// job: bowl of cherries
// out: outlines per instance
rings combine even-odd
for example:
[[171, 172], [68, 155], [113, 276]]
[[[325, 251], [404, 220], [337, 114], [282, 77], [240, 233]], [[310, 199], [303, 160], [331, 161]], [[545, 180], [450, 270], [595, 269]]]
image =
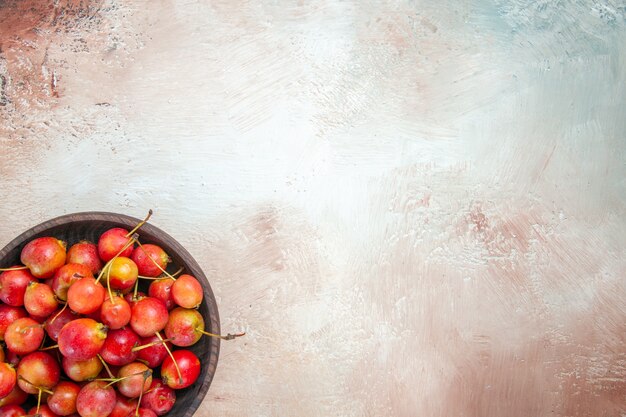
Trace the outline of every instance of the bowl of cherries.
[[199, 407], [208, 390], [215, 372], [219, 354], [220, 340], [230, 340], [244, 334], [221, 335], [217, 304], [206, 276], [188, 251], [166, 233], [149, 223], [152, 210], [144, 220], [120, 214], [101, 212], [71, 214], [49, 220], [24, 232], [0, 251], [0, 417], [40, 416], [105, 417], [151, 417], [158, 416], [191, 417]]

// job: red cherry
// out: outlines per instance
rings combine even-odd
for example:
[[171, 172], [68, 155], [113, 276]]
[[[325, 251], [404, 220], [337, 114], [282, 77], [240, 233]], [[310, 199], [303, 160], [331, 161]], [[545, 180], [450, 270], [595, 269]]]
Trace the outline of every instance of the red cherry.
[[112, 301], [109, 297], [104, 301], [101, 307], [100, 314], [101, 321], [111, 329], [119, 329], [125, 326], [129, 323], [131, 316], [131, 308], [128, 302], [124, 298], [114, 295]]
[[66, 416], [76, 412], [76, 399], [81, 388], [75, 383], [67, 381], [61, 381], [54, 387], [53, 392], [47, 399], [47, 404], [51, 411], [62, 416]]
[[58, 302], [52, 289], [48, 285], [36, 282], [31, 282], [26, 289], [24, 297], [24, 306], [28, 313], [33, 316], [42, 317], [47, 317], [58, 308]]
[[112, 260], [108, 267], [108, 271], [104, 274], [105, 279], [108, 279], [110, 284], [111, 288], [124, 291], [133, 287], [138, 277], [138, 273], [137, 264], [129, 258], [120, 256]]
[[27, 270], [14, 270], [12, 271], [6, 271], [0, 274], [0, 300], [5, 303], [11, 306], [22, 306], [24, 303], [24, 294], [29, 283], [36, 281], [35, 277]]
[[34, 352], [24, 357], [20, 362], [17, 369], [18, 380], [18, 384], [21, 389], [27, 393], [32, 394], [37, 394], [40, 388], [50, 389], [58, 383], [60, 376], [60, 368], [58, 362], [49, 354], [45, 352]]
[[72, 284], [67, 293], [67, 302], [72, 310], [80, 314], [89, 314], [99, 310], [104, 300], [106, 292], [105, 288], [101, 285], [92, 277], [85, 277]]
[[136, 302], [143, 298], [148, 297], [146, 296], [148, 295], [143, 292], [139, 291], [135, 296], [133, 292], [128, 292], [130, 293], [125, 294], [124, 299], [128, 302], [132, 310], [132, 308]]
[[40, 405], [38, 412], [36, 406], [31, 408], [28, 412], [29, 415], [31, 415], [39, 417], [59, 417], [59, 415], [55, 413], [51, 410], [49, 406], [42, 404], [43, 405]]
[[163, 302], [168, 310], [170, 310], [176, 306], [171, 294], [171, 288], [175, 281], [169, 278], [162, 279], [156, 280], [150, 284], [148, 292], [149, 296], [159, 299]]
[[98, 356], [82, 361], [71, 359], [64, 357], [62, 359], [62, 366], [63, 370], [68, 377], [74, 381], [79, 382], [86, 381], [97, 377], [103, 369], [103, 366]]
[[27, 400], [28, 396], [25, 392], [21, 390], [17, 384], [16, 384], [13, 390], [6, 396], [0, 399], [0, 407], [10, 405], [21, 405]]
[[26, 415], [26, 411], [21, 407], [18, 405], [8, 405], [0, 407], [0, 416], [5, 417], [22, 417]]
[[26, 311], [23, 308], [0, 304], [0, 340], [4, 340], [4, 336], [7, 328], [11, 323], [20, 318], [23, 318], [28, 316]]
[[28, 267], [31, 273], [37, 278], [51, 278], [58, 269], [65, 264], [66, 256], [66, 243], [53, 237], [42, 237], [33, 240], [25, 245], [21, 252], [20, 259], [23, 264]]
[[168, 355], [167, 350], [164, 345], [165, 343], [171, 350], [172, 346], [172, 342], [167, 342], [161, 343], [161, 340], [156, 335], [145, 338], [142, 338], [139, 343], [139, 346], [152, 345], [138, 350], [138, 354], [137, 359], [145, 361], [150, 368], [155, 368], [161, 365], [163, 361]]
[[[101, 260], [107, 262], [115, 257], [120, 251], [125, 246], [130, 242], [131, 237], [128, 230], [121, 228], [114, 228], [106, 231], [101, 235], [98, 244], [98, 253]], [[119, 254], [119, 256], [129, 257], [132, 253], [134, 245], [129, 245], [126, 249]]]
[[141, 402], [141, 407], [152, 410], [157, 416], [162, 416], [172, 409], [176, 400], [176, 395], [173, 389], [164, 384], [160, 378], [154, 378], [150, 387], [147, 392], [143, 396]]
[[200, 374], [201, 368], [200, 361], [194, 353], [188, 350], [178, 350], [173, 352], [173, 356], [181, 372], [182, 378], [182, 383], [180, 380], [177, 370], [171, 357], [168, 356], [164, 361], [161, 368], [161, 376], [164, 383], [173, 389], [182, 389], [190, 386], [196, 381]]
[[120, 366], [133, 362], [137, 357], [138, 353], [132, 350], [139, 344], [140, 340], [138, 335], [134, 331], [129, 328], [123, 328], [121, 329], [113, 330], [109, 331], [100, 354], [105, 361], [111, 365]]
[[202, 302], [203, 296], [203, 290], [201, 285], [195, 277], [187, 274], [184, 274], [177, 278], [172, 287], [171, 292], [173, 300], [180, 306], [186, 308], [196, 308]]
[[78, 263], [69, 263], [58, 269], [53, 278], [51, 287], [58, 298], [63, 301], [67, 301], [67, 293], [70, 286], [75, 282], [82, 278], [89, 277], [93, 278], [93, 275], [89, 267]]
[[58, 343], [61, 354], [66, 357], [77, 360], [87, 360], [97, 355], [101, 349], [107, 336], [107, 328], [102, 324], [88, 318], [80, 318], [66, 324], [61, 330], [58, 336]]
[[121, 394], [129, 398], [136, 398], [140, 396], [142, 392], [144, 392], [148, 390], [152, 381], [152, 372], [145, 364], [138, 362], [133, 362], [126, 365], [121, 368], [118, 373], [118, 378], [125, 378], [117, 382], [117, 388]]
[[5, 341], [9, 350], [19, 355], [23, 355], [33, 352], [38, 349], [43, 340], [44, 334], [43, 326], [41, 324], [30, 318], [27, 317], [18, 319], [9, 325], [5, 333]]
[[136, 302], [132, 307], [132, 311], [130, 324], [133, 329], [139, 336], [146, 337], [150, 336], [163, 329], [167, 323], [168, 317], [168, 312], [163, 302], [155, 298], [150, 297], [146, 297]]
[[116, 403], [116, 396], [114, 388], [103, 381], [93, 381], [81, 388], [76, 400], [76, 405], [78, 413], [83, 417], [106, 417], [110, 415], [114, 408]]
[[17, 377], [15, 369], [10, 365], [1, 361], [0, 366], [0, 398], [6, 397], [8, 395], [12, 392], [16, 385]]
[[202, 316], [196, 309], [187, 309], [180, 307], [178, 307], [171, 311], [165, 330], [166, 337], [172, 340], [173, 345], [184, 347], [194, 345], [201, 337], [205, 324]]
[[166, 269], [167, 265], [170, 261], [170, 259], [166, 252], [159, 246], [152, 244], [144, 244], [134, 249], [131, 258], [136, 264], [139, 271], [139, 275], [150, 277], [157, 277]]
[[146, 408], [139, 408], [138, 411], [138, 417], [157, 417], [157, 414], [153, 413], [155, 412], [151, 410]]
[[53, 312], [48, 318], [44, 324], [45, 330], [49, 337], [56, 342], [58, 339], [58, 335], [64, 325], [74, 320], [79, 318], [79, 316], [68, 308], [62, 308]]
[[130, 399], [125, 397], [117, 392], [116, 393], [116, 403], [114, 408], [109, 417], [128, 417], [132, 412], [133, 414], [137, 406], [137, 399]]
[[99, 257], [97, 246], [93, 243], [86, 241], [80, 241], [68, 249], [66, 262], [69, 263], [81, 264], [88, 267], [92, 274], [95, 274], [102, 269], [102, 262]]

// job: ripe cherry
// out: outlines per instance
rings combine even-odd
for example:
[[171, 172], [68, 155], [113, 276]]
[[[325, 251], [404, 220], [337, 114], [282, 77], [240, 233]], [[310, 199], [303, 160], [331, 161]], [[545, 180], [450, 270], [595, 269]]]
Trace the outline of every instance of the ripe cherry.
[[[200, 361], [194, 353], [188, 350], [178, 350], [173, 352], [172, 353], [173, 357], [167, 357], [164, 361], [161, 368], [161, 376], [164, 383], [173, 389], [182, 389], [190, 386], [196, 381], [200, 374], [201, 368]], [[182, 377], [182, 381], [180, 380], [177, 369], [174, 364], [174, 359], [178, 365]]]
[[[13, 390], [6, 396], [0, 399], [0, 407], [10, 405], [20, 405], [24, 403], [28, 398], [28, 394], [27, 394], [16, 384]], [[0, 416], [4, 416], [1, 414], [0, 412]]]
[[111, 288], [121, 290], [123, 291], [132, 288], [138, 276], [138, 268], [134, 261], [127, 257], [120, 256], [113, 259], [110, 263], [105, 274], [106, 278], [110, 284]]
[[101, 349], [107, 336], [107, 328], [102, 324], [88, 318], [81, 318], [70, 322], [63, 327], [58, 336], [59, 349], [62, 355], [69, 358], [77, 360], [87, 360], [97, 355]]
[[99, 257], [102, 261], [107, 262], [117, 256], [130, 257], [132, 253], [134, 245], [132, 238], [133, 234], [144, 224], [148, 221], [152, 214], [152, 210], [149, 210], [148, 214], [144, 220], [138, 223], [136, 227], [131, 231], [121, 228], [113, 228], [106, 231], [101, 235], [97, 245]]
[[157, 277], [166, 269], [167, 265], [170, 261], [170, 259], [166, 252], [159, 246], [152, 244], [144, 244], [134, 249], [131, 258], [136, 264], [140, 275], [148, 277]]
[[0, 398], [6, 397], [8, 395], [12, 392], [16, 385], [17, 377], [15, 369], [10, 365], [4, 362], [0, 362]]
[[132, 307], [132, 311], [130, 325], [137, 334], [142, 337], [147, 337], [152, 335], [157, 332], [161, 331], [166, 325], [168, 318], [168, 312], [162, 301], [152, 297], [145, 297], [136, 302]]
[[57, 361], [49, 354], [45, 352], [34, 352], [22, 358], [17, 368], [17, 382], [20, 388], [27, 393], [32, 394], [37, 394], [41, 388], [49, 390], [58, 383], [60, 376], [60, 369]]
[[5, 333], [5, 341], [9, 350], [19, 355], [23, 355], [33, 352], [38, 349], [43, 340], [44, 334], [43, 326], [31, 318], [26, 317], [18, 319], [9, 325]]
[[169, 341], [164, 342], [155, 335], [140, 340], [140, 345], [135, 348], [138, 353], [137, 359], [140, 360], [145, 361], [148, 367], [155, 368], [161, 365], [164, 359], [168, 356], [168, 352], [164, 344], [171, 349], [173, 344]]
[[54, 413], [50, 408], [50, 407], [44, 404], [39, 407], [35, 406], [28, 410], [28, 415], [40, 417], [59, 417], [58, 414]]
[[81, 388], [75, 383], [67, 381], [61, 381], [54, 387], [53, 392], [47, 399], [47, 404], [51, 411], [61, 416], [67, 416], [76, 412], [76, 399]]
[[76, 313], [65, 307], [52, 312], [44, 324], [45, 330], [49, 337], [56, 342], [58, 339], [58, 335], [64, 325], [80, 317]]
[[120, 366], [133, 362], [137, 358], [138, 354], [134, 349], [140, 342], [139, 336], [131, 329], [127, 327], [120, 329], [109, 331], [100, 354], [105, 361], [111, 365]]
[[9, 270], [0, 274], [0, 301], [1, 301], [11, 306], [22, 306], [24, 303], [24, 294], [29, 283], [36, 281], [35, 277], [27, 270]]
[[193, 345], [201, 338], [205, 323], [201, 314], [196, 309], [187, 309], [180, 307], [178, 307], [170, 312], [168, 322], [165, 328], [165, 333], [167, 338], [171, 338], [174, 345], [184, 347]]
[[21, 407], [18, 405], [8, 405], [0, 407], [0, 416], [5, 417], [23, 417], [26, 415], [26, 411]]
[[141, 401], [141, 407], [152, 410], [157, 416], [162, 416], [172, 409], [176, 401], [176, 395], [173, 389], [164, 384], [160, 378], [153, 378], [150, 388], [144, 394]]
[[28, 267], [33, 276], [37, 278], [51, 278], [58, 269], [65, 264], [66, 256], [66, 243], [53, 237], [42, 237], [33, 240], [25, 245], [21, 252], [20, 259], [23, 264]]
[[102, 261], [99, 259], [97, 246], [93, 243], [88, 241], [81, 241], [71, 246], [67, 253], [67, 257], [66, 261], [68, 264], [73, 263], [85, 265], [89, 269], [92, 274], [95, 274], [102, 269]]
[[116, 393], [116, 403], [114, 408], [109, 417], [128, 417], [133, 415], [137, 407], [138, 399], [129, 399], [117, 392]]
[[138, 411], [137, 417], [157, 417], [157, 414], [153, 411], [147, 408], [139, 408]]
[[83, 361], [71, 359], [64, 357], [62, 359], [62, 366], [63, 370], [68, 377], [74, 381], [79, 382], [86, 381], [97, 377], [103, 369], [103, 365], [100, 359], [97, 356]]
[[91, 270], [88, 266], [76, 263], [69, 263], [58, 269], [53, 278], [51, 287], [58, 298], [63, 301], [67, 301], [67, 293], [70, 286], [75, 282], [82, 278], [89, 277], [94, 278]]
[[8, 326], [17, 319], [27, 317], [27, 312], [23, 308], [11, 306], [4, 304], [0, 304], [0, 340], [4, 340], [4, 335]]
[[106, 417], [110, 415], [114, 408], [116, 403], [116, 396], [114, 388], [104, 381], [92, 381], [81, 388], [76, 400], [76, 408], [81, 417]]
[[115, 294], [112, 299], [108, 297], [106, 298], [101, 307], [100, 314], [100, 318], [103, 324], [107, 325], [111, 329], [119, 329], [125, 326], [129, 323], [131, 316], [131, 307], [125, 299]]
[[150, 284], [148, 292], [149, 296], [159, 299], [163, 302], [168, 310], [170, 310], [176, 306], [171, 294], [171, 288], [175, 281], [169, 278], [165, 278], [163, 279], [159, 279], [154, 281]]
[[201, 285], [195, 277], [187, 274], [184, 274], [178, 277], [172, 286], [171, 291], [172, 297], [175, 303], [184, 308], [195, 308], [199, 306], [203, 298], [203, 290]]
[[26, 289], [24, 297], [24, 306], [26, 310], [30, 315], [40, 317], [47, 317], [58, 308], [58, 302], [52, 289], [48, 285], [36, 282], [30, 282]]
[[72, 310], [80, 314], [89, 314], [99, 310], [104, 300], [106, 292], [105, 288], [101, 285], [92, 277], [85, 277], [72, 284], [67, 293], [67, 302]]
[[138, 362], [133, 362], [124, 366], [119, 370], [118, 375], [119, 382], [117, 382], [117, 388], [121, 394], [129, 398], [137, 398], [144, 392], [148, 390], [152, 381], [152, 372], [145, 364]]

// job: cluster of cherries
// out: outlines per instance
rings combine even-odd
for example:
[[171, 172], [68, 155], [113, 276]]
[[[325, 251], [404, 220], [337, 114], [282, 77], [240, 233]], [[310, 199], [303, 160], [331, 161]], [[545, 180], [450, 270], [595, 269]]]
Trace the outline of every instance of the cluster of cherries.
[[[131, 231], [121, 228], [110, 229], [103, 233], [96, 244], [84, 241], [75, 244], [66, 251], [66, 244], [54, 237], [39, 237], [27, 243], [21, 251], [21, 265], [1, 269], [0, 280], [0, 340], [4, 341], [6, 352], [0, 344], [0, 417], [36, 416], [41, 417], [69, 416], [92, 417], [151, 417], [163, 415], [170, 411], [176, 400], [176, 391], [191, 386], [200, 375], [201, 362], [193, 352], [184, 348], [193, 345], [204, 335], [230, 340], [242, 334], [223, 336], [205, 332], [203, 316], [196, 310], [203, 298], [203, 288], [192, 275], [166, 272], [170, 257], [159, 245], [140, 243], [136, 231], [150, 218], [151, 213]], [[37, 396], [36, 406], [26, 412], [22, 406], [27, 401], [29, 394]], [[151, 279], [147, 295], [138, 291], [139, 279]], [[152, 374], [160, 365], [160, 378]]]

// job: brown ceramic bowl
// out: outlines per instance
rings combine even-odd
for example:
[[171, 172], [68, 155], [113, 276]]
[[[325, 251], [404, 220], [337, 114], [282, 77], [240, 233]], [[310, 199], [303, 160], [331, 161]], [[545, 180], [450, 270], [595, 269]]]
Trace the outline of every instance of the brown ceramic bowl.
[[[29, 229], [13, 240], [0, 251], [0, 266], [5, 267], [19, 263], [21, 250], [26, 243], [35, 238], [45, 236], [52, 236], [67, 242], [68, 248], [82, 239], [96, 243], [103, 232], [114, 227], [132, 229], [140, 220], [126, 215], [104, 212], [85, 212], [66, 215], [49, 220]], [[207, 278], [195, 260], [179, 243], [166, 233], [147, 222], [138, 231], [140, 242], [157, 244], [165, 250], [172, 259], [168, 272], [172, 272], [180, 267], [184, 267], [184, 272], [195, 276], [203, 286], [204, 298], [199, 310], [205, 320], [206, 331], [219, 334], [220, 328], [217, 304]], [[166, 416], [171, 417], [191, 417], [199, 407], [208, 390], [214, 375], [218, 359], [220, 344], [218, 339], [204, 336], [190, 348], [200, 359], [202, 366], [201, 373], [195, 384], [186, 389], [177, 391], [177, 400], [174, 407]], [[147, 293], [148, 281], [140, 282], [140, 289]]]

